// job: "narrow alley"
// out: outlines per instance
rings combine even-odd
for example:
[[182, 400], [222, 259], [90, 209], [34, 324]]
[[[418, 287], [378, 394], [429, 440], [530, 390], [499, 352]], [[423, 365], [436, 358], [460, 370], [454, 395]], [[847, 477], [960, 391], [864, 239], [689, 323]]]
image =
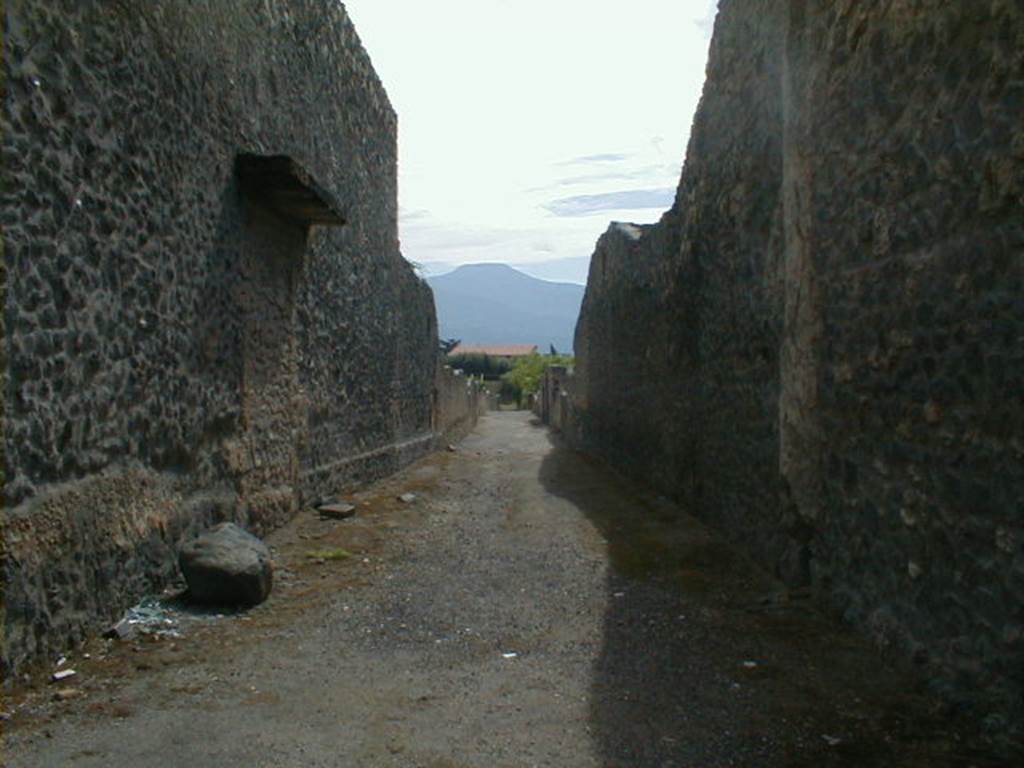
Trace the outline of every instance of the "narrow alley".
[[274, 595], [251, 612], [189, 623], [178, 637], [146, 637], [133, 641], [96, 640], [67, 662], [77, 670], [78, 697], [51, 702], [54, 687], [21, 694], [22, 708], [6, 726], [9, 766], [422, 766], [426, 768], [541, 766], [667, 766], [997, 765], [968, 751], [956, 720], [926, 699], [904, 672], [882, 666], [876, 651], [811, 608], [807, 598], [787, 593], [685, 513], [646, 495], [565, 447], [526, 412], [490, 412], [454, 451], [435, 454], [355, 496], [359, 514], [347, 520], [323, 520], [309, 511], [271, 536], [277, 567]]

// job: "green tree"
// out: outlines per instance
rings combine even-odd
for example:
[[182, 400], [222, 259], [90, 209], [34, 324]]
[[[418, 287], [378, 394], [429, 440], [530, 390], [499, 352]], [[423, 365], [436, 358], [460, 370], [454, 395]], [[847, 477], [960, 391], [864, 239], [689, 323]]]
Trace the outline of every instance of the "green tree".
[[490, 379], [496, 379], [510, 370], [511, 366], [506, 360], [481, 354], [462, 354], [447, 357], [447, 363], [453, 368], [460, 369], [469, 375], [475, 375]]
[[538, 391], [545, 369], [551, 366], [572, 366], [575, 358], [565, 355], [553, 355], [543, 356], [539, 354], [535, 354], [518, 358], [513, 365], [512, 369], [502, 377], [503, 392], [513, 396], [521, 408], [525, 395]]

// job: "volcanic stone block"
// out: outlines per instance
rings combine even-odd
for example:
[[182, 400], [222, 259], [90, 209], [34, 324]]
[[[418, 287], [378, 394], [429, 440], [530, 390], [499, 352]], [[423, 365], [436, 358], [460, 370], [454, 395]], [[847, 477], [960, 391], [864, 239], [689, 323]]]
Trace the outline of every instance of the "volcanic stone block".
[[269, 596], [272, 586], [272, 567], [269, 549], [262, 541], [232, 523], [222, 523], [201, 534], [196, 538], [182, 546], [179, 556], [179, 563], [189, 588], [188, 595], [191, 600], [204, 604], [250, 606], [258, 604]]

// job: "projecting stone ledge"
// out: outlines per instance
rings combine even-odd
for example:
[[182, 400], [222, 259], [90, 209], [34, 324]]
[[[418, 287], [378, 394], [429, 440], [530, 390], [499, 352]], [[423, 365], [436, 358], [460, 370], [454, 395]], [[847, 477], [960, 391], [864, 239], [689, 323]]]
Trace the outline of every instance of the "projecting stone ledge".
[[236, 171], [242, 191], [265, 204], [283, 216], [304, 223], [339, 227], [347, 222], [340, 212], [341, 207], [329, 192], [314, 179], [306, 170], [290, 157], [282, 155], [269, 156], [241, 154], [236, 157]]
[[640, 225], [632, 223], [613, 221], [609, 226], [608, 231], [623, 235], [631, 240], [635, 241], [640, 239], [646, 231], [650, 229], [652, 225]]

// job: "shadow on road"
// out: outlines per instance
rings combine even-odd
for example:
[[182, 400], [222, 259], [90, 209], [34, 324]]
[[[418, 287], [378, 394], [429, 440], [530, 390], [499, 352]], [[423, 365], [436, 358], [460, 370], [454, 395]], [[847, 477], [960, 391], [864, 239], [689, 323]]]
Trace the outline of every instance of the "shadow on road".
[[605, 766], [872, 766], [1004, 765], [982, 752], [965, 749], [957, 722], [920, 691], [922, 686], [908, 671], [883, 667], [874, 649], [802, 600], [793, 598], [739, 553], [670, 503], [640, 491], [602, 464], [564, 447], [556, 436], [549, 436], [553, 447], [541, 464], [539, 479], [547, 491], [574, 503], [606, 541], [609, 565], [602, 651], [594, 666], [590, 708], [591, 731]]

